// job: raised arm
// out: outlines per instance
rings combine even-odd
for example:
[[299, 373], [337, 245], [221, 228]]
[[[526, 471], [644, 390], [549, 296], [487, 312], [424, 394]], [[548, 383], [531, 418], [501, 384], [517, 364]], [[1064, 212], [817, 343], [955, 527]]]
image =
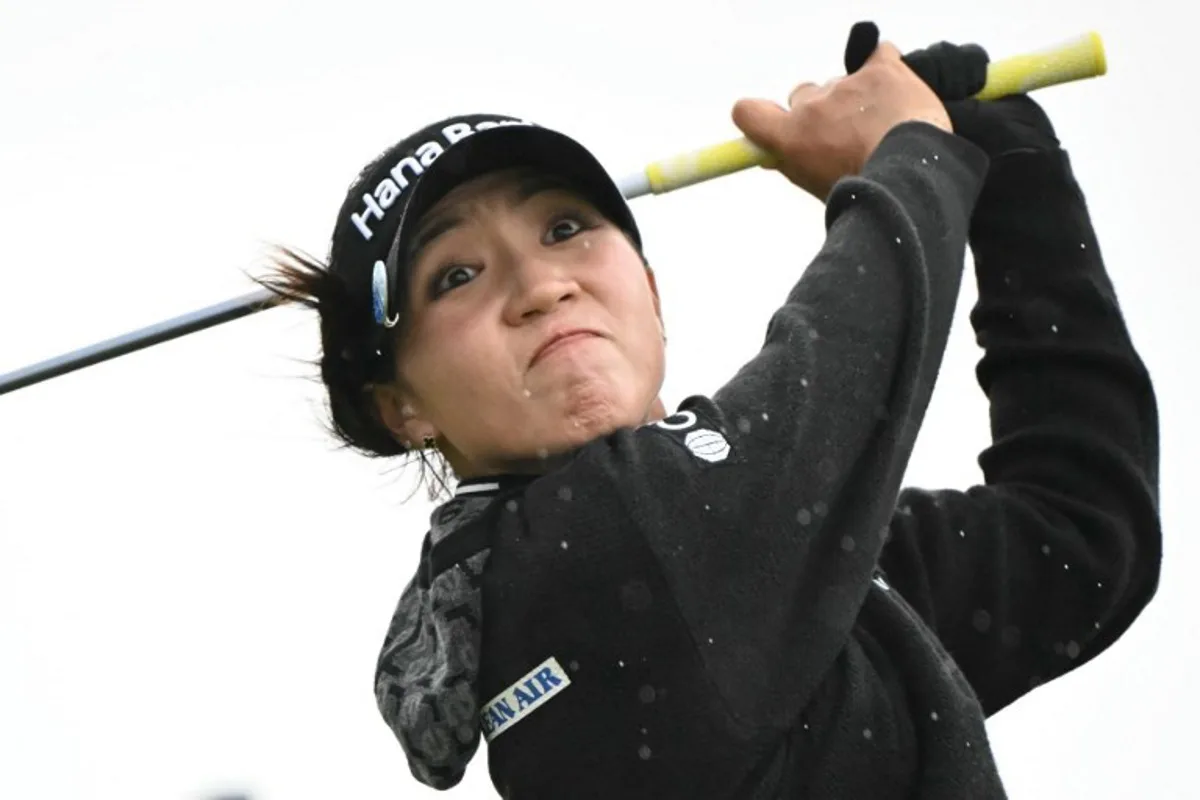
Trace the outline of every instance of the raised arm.
[[973, 105], [958, 108], [956, 125], [995, 156], [970, 231], [980, 298], [971, 319], [984, 353], [977, 377], [990, 402], [993, 444], [979, 456], [986, 483], [963, 492], [905, 490], [881, 562], [889, 581], [934, 628], [964, 671], [988, 713], [994, 713], [1038, 685], [1083, 664], [1107, 648], [1131, 625], [1156, 591], [1162, 549], [1158, 502], [1158, 422], [1152, 383], [1127, 331], [1079, 186], [1047, 120], [1032, 101], [1020, 97], [989, 108]]

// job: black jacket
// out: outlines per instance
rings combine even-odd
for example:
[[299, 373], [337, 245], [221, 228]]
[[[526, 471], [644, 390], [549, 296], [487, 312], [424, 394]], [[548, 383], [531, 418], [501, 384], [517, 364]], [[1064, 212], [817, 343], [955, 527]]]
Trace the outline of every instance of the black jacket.
[[[419, 573], [405, 591], [380, 657], [376, 697], [419, 779], [443, 789], [458, 783], [483, 729], [494, 786], [505, 798], [927, 798], [1004, 798], [985, 730], [985, 718], [1035, 687], [1095, 657], [1128, 627], [1155, 592], [1161, 548], [1157, 502], [1157, 421], [1151, 384], [1126, 332], [1082, 198], [1064, 154], [1017, 154], [991, 164], [976, 146], [925, 124], [909, 123], [890, 132], [860, 176], [840, 181], [827, 203], [827, 242], [771, 320], [763, 350], [712, 397], [691, 397], [669, 419], [592, 442], [539, 477], [467, 481], [434, 518]], [[991, 403], [994, 444], [980, 456], [987, 483], [966, 492], [902, 490], [900, 485], [938, 373], [960, 286], [969, 236], [981, 295], [971, 319], [985, 352], [977, 376]]]

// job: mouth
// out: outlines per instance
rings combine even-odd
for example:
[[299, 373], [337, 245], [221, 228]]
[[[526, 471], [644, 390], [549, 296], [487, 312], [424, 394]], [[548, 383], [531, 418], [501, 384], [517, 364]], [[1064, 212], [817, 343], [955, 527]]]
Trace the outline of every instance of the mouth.
[[529, 367], [534, 366], [550, 354], [583, 340], [591, 338], [597, 338], [602, 335], [589, 329], [568, 329], [556, 333], [547, 338], [534, 354]]

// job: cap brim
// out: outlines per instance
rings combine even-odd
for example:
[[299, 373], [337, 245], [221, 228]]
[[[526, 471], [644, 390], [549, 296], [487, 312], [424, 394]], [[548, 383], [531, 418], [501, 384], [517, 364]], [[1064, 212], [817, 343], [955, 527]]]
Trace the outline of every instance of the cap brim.
[[634, 218], [623, 195], [606, 170], [587, 149], [570, 137], [550, 129], [525, 125], [513, 125], [478, 131], [442, 153], [413, 183], [387, 258], [387, 276], [390, 293], [394, 296], [396, 282], [404, 277], [402, 267], [418, 222], [428, 211], [457, 186], [491, 172], [504, 169], [526, 167], [542, 170], [564, 179], [582, 193], [618, 226], [629, 233], [640, 248], [641, 242]]

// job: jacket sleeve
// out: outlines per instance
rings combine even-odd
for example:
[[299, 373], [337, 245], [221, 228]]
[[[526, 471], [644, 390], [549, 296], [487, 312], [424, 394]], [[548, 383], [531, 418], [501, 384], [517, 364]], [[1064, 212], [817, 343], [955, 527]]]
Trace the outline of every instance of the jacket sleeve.
[[979, 456], [986, 483], [963, 492], [906, 490], [900, 498], [880, 564], [893, 586], [930, 623], [971, 682], [987, 713], [995, 713], [1038, 685], [1083, 664], [1111, 645], [1131, 624], [1156, 592], [1162, 548], [1158, 503], [1158, 424], [1152, 383], [1126, 329], [1082, 195], [1063, 151], [1048, 153], [1019, 153], [997, 159], [982, 193], [970, 233], [980, 295], [971, 319], [984, 353], [976, 377], [990, 401], [993, 444]]
[[592, 547], [612, 551], [631, 531], [653, 554], [672, 605], [696, 644], [702, 668], [733, 719], [755, 730], [789, 727], [845, 644], [870, 585], [903, 475], [943, 357], [964, 266], [969, 220], [987, 168], [987, 156], [973, 144], [924, 123], [906, 123], [888, 134], [860, 175], [841, 180], [827, 201], [825, 244], [770, 321], [762, 350], [710, 398], [690, 397], [671, 418], [591, 444], [554, 480], [588, 488], [588, 497], [617, 496], [621, 510], [602, 510], [600, 498], [586, 514], [556, 508], [553, 500], [530, 505], [531, 524], [551, 535], [568, 524], [578, 541], [594, 535]]

